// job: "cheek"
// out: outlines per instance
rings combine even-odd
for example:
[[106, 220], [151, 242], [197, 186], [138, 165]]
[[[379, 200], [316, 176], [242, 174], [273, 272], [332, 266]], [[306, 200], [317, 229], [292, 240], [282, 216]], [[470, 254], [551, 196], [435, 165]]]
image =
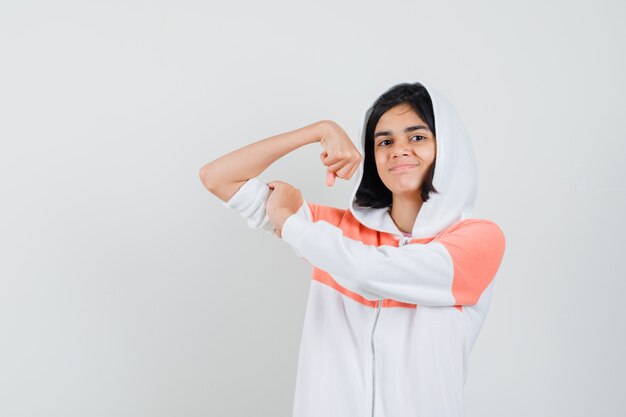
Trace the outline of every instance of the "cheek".
[[437, 157], [437, 153], [433, 150], [434, 151], [430, 154], [430, 158], [429, 158], [431, 165], [434, 161], [435, 163], [435, 158]]
[[384, 172], [384, 166], [383, 159], [380, 155], [376, 157], [376, 167], [379, 173], [380, 174], [383, 170]]
[[432, 145], [427, 148], [423, 148], [420, 152], [419, 150], [418, 153], [425, 162], [429, 165], [433, 163], [435, 159], [436, 155], [436, 149], [434, 145]]

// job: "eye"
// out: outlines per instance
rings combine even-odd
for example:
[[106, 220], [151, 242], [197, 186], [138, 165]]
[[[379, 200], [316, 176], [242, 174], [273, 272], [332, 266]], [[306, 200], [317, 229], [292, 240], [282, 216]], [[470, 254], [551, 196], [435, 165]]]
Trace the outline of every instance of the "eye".
[[[410, 139], [416, 138], [420, 138], [417, 142], [421, 141], [426, 140], [426, 137], [418, 135], [414, 136], [413, 135]], [[379, 142], [378, 146], [387, 146], [382, 144], [391, 140], [383, 140]]]

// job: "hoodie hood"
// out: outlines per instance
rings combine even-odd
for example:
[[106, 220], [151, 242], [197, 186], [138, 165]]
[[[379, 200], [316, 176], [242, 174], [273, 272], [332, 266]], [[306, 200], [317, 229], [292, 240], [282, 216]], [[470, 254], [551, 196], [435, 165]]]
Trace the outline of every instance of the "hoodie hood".
[[[430, 95], [433, 107], [436, 138], [435, 170], [433, 177], [433, 185], [440, 193], [430, 193], [428, 201], [424, 202], [418, 214], [412, 230], [412, 238], [428, 238], [433, 237], [446, 228], [461, 220], [472, 217], [477, 191], [477, 177], [474, 150], [467, 131], [459, 115], [453, 106], [442, 94], [420, 81]], [[356, 145], [363, 158], [354, 176], [355, 180], [349, 204], [350, 211], [357, 220], [368, 228], [397, 235], [402, 235], [392, 219], [387, 208], [373, 208], [361, 207], [355, 204], [355, 197], [362, 180], [365, 157], [365, 139], [366, 123], [371, 113], [375, 100], [361, 117], [359, 140]], [[405, 81], [412, 84], [417, 81]]]

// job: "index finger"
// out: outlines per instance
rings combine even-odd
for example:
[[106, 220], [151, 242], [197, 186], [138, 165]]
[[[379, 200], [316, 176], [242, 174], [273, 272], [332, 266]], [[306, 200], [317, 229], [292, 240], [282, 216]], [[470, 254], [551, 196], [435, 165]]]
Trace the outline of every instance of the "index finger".
[[326, 173], [326, 183], [328, 187], [333, 186], [336, 178], [336, 174], [334, 172], [328, 171]]

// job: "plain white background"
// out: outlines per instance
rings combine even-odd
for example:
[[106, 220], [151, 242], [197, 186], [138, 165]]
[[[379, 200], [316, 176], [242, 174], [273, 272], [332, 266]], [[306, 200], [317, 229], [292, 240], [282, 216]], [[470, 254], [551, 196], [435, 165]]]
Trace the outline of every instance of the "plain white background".
[[[290, 416], [301, 329], [311, 270], [282, 240], [249, 228], [242, 219], [202, 187], [197, 174], [203, 164], [249, 143], [323, 119], [334, 119], [355, 139], [360, 116], [375, 97], [399, 81], [420, 80], [442, 92], [459, 111], [473, 140], [478, 164], [479, 190], [475, 216], [496, 221], [506, 234], [507, 246], [489, 314], [473, 351], [465, 390], [466, 416], [616, 416], [622, 411], [626, 369], [624, 327], [626, 184], [623, 117], [626, 108], [625, 5], [619, 1], [388, 1], [384, 2], [276, 1], [207, 2], [199, 1], [4, 1], [0, 6], [0, 417]], [[328, 189], [317, 144], [296, 150], [260, 175], [266, 181], [279, 179], [298, 186], [307, 200], [347, 208], [352, 183], [343, 181]]]

